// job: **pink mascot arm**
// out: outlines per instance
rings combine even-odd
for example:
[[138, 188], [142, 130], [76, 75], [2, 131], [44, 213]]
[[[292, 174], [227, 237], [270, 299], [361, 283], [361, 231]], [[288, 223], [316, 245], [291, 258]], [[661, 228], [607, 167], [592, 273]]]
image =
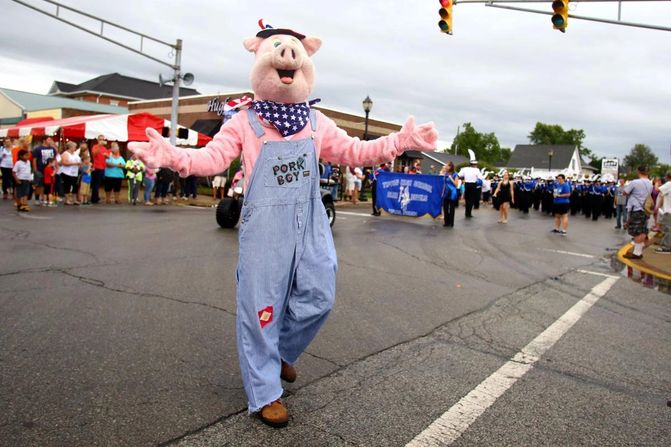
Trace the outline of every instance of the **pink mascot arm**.
[[357, 138], [349, 137], [344, 130], [338, 128], [333, 121], [320, 114], [319, 125], [326, 129], [322, 136], [320, 158], [337, 163], [351, 165], [361, 165], [374, 164], [392, 160], [402, 153], [407, 150], [414, 150], [433, 151], [438, 138], [438, 134], [433, 123], [427, 123], [416, 127], [414, 117], [410, 116], [400, 131], [371, 141], [362, 141]]
[[222, 172], [236, 158], [240, 156], [242, 144], [241, 138], [232, 126], [223, 126], [219, 133], [203, 149], [179, 149], [168, 143], [155, 129], [149, 128], [145, 131], [149, 139], [148, 143], [136, 142], [128, 143], [128, 149], [134, 153], [148, 166], [153, 168], [166, 167], [179, 173], [182, 178], [190, 175], [209, 176]]

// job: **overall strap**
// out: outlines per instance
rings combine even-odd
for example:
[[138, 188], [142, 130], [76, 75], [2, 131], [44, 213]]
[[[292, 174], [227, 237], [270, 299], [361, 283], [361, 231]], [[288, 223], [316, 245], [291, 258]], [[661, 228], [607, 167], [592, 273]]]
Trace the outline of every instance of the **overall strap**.
[[261, 124], [258, 119], [256, 112], [252, 108], [247, 109], [247, 113], [249, 122], [257, 137], [258, 138], [266, 134]]
[[309, 116], [310, 121], [312, 130], [314, 132], [316, 132], [317, 128], [317, 123], [316, 110], [312, 109], [310, 109]]

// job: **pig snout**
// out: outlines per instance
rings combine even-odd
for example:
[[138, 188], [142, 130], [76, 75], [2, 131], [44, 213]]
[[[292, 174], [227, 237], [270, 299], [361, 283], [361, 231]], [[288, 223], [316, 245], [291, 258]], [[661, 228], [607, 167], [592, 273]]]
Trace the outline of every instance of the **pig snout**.
[[274, 49], [272, 61], [272, 65], [278, 72], [281, 82], [285, 84], [292, 84], [295, 72], [302, 67], [304, 59], [301, 51], [295, 46], [290, 43], [282, 43]]

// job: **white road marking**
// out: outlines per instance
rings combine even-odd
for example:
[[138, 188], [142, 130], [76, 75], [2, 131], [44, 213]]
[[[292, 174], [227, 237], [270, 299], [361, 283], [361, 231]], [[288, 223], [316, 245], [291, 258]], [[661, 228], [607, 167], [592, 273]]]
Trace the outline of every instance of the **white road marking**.
[[572, 252], [560, 250], [549, 249], [545, 249], [541, 248], [540, 250], [544, 251], [555, 252], [553, 253], [563, 254], [581, 257], [590, 258], [595, 258], [595, 256], [587, 254], [581, 253]]
[[[393, 219], [394, 222], [401, 222], [406, 223], [423, 225], [428, 219], [435, 221], [437, 220], [425, 216], [417, 218], [397, 219]], [[336, 210], [336, 216], [345, 215], [361, 217], [365, 217], [370, 219], [371, 222], [377, 220], [370, 214], [350, 212], [348, 211], [342, 211]], [[388, 217], [390, 216], [401, 217], [390, 214], [384, 215]], [[366, 223], [367, 219], [363, 222]]]
[[555, 344], [599, 299], [606, 294], [619, 278], [610, 276], [598, 284], [586, 295], [505, 364], [481, 383], [405, 446], [410, 447], [447, 446], [456, 440], [506, 391], [520, 378], [531, 369], [541, 356]]
[[31, 215], [23, 213], [19, 213], [18, 216], [22, 218], [38, 220], [51, 220], [54, 218], [52, 217]]
[[217, 207], [207, 206], [203, 206], [185, 205], [178, 205], [176, 206], [181, 206], [184, 208], [188, 209], [203, 210], [212, 211], [212, 210]]
[[350, 212], [346, 211], [342, 211], [336, 210], [336, 216], [341, 215], [357, 216], [366, 217], [371, 217], [371, 215], [370, 214], [358, 213]]
[[576, 272], [587, 274], [609, 278], [619, 278], [619, 277], [615, 275], [611, 275], [603, 273], [590, 271], [584, 270], [579, 270], [581, 269], [575, 271], [578, 271]]

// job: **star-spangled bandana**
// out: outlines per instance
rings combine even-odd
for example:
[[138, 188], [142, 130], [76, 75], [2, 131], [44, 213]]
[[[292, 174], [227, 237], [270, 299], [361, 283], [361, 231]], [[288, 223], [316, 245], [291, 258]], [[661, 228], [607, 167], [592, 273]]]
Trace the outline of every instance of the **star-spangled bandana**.
[[302, 103], [281, 103], [270, 101], [254, 101], [252, 107], [260, 118], [272, 124], [280, 133], [284, 137], [288, 137], [299, 132], [308, 124], [309, 120], [310, 104], [306, 102]]

